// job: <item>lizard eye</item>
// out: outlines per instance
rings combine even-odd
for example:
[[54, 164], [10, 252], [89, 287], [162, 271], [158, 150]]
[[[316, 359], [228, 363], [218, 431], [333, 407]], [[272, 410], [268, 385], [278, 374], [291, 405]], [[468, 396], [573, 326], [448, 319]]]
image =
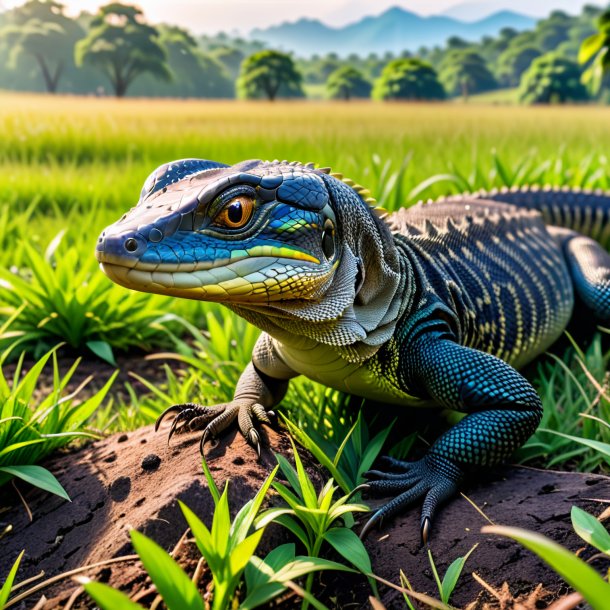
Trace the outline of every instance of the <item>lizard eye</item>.
[[231, 229], [235, 229], [240, 228], [246, 225], [252, 216], [255, 205], [255, 198], [242, 195], [229, 200], [215, 218], [212, 224], [214, 226]]

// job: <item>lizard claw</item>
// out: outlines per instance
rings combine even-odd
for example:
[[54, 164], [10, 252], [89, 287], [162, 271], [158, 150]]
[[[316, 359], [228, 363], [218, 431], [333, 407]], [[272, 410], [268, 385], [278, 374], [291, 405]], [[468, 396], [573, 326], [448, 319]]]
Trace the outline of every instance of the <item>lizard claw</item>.
[[421, 532], [421, 538], [422, 546], [428, 546], [429, 540], [429, 536], [431, 528], [431, 518], [427, 516], [422, 519]]
[[359, 538], [363, 541], [367, 535], [377, 523], [380, 527], [383, 520], [383, 510], [379, 508], [365, 524], [360, 533]]
[[168, 414], [175, 412], [182, 412], [182, 405], [173, 405], [163, 411], [156, 420], [154, 429], [156, 433], [157, 432], [161, 423]]
[[[401, 473], [386, 473], [379, 471], [370, 471], [364, 475], [369, 477], [369, 482], [356, 488], [352, 494], [358, 490], [365, 490], [375, 495], [395, 497], [379, 508], [367, 522], [359, 537], [364, 538], [374, 525], [381, 522], [384, 518], [393, 516], [419, 501], [423, 499], [421, 518], [421, 537], [422, 545], [428, 544], [434, 515], [438, 506], [455, 494], [462, 477], [462, 471], [448, 459], [433, 455], [428, 455], [417, 462], [403, 462], [404, 468]], [[397, 466], [400, 462], [394, 461], [392, 465]]]
[[259, 458], [261, 457], [261, 451], [260, 436], [254, 427], [249, 431], [247, 439], [250, 443], [255, 449], [257, 453]]

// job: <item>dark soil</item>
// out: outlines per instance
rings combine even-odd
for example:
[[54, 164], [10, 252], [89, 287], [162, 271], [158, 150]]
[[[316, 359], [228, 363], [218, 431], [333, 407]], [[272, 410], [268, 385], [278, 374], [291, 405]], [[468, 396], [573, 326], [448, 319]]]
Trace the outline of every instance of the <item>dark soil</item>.
[[[166, 440], [167, 427], [156, 435], [150, 426], [131, 433], [114, 435], [73, 453], [56, 456], [45, 464], [59, 479], [73, 499], [71, 503], [35, 489], [26, 490], [25, 497], [34, 517], [31, 523], [18, 498], [5, 486], [0, 504], [0, 529], [10, 522], [14, 530], [0, 542], [0, 583], [21, 549], [27, 549], [16, 580], [27, 579], [44, 569], [46, 578], [74, 568], [133, 553], [128, 533], [131, 528], [140, 530], [174, 554], [192, 574], [199, 558], [190, 539], [181, 539], [187, 527], [176, 501], [180, 498], [210, 526], [214, 506], [201, 467], [198, 451], [198, 432], [173, 438], [169, 447]], [[516, 543], [478, 533], [487, 520], [465, 499], [459, 496], [444, 508], [436, 521], [430, 547], [442, 574], [452, 560], [465, 553], [476, 543], [480, 544], [471, 556], [452, 600], [459, 608], [478, 600], [471, 608], [545, 608], [545, 603], [568, 592], [561, 579]], [[543, 533], [575, 551], [585, 545], [572, 532], [569, 515], [573, 503], [599, 515], [604, 505], [594, 499], [610, 500], [610, 479], [604, 476], [542, 471], [516, 467], [494, 471], [464, 491], [493, 523], [523, 527]], [[416, 590], [438, 596], [426, 554], [420, 543], [418, 507], [385, 525], [366, 540], [376, 574], [397, 584], [401, 568]], [[216, 448], [208, 449], [208, 461], [218, 485], [230, 478], [229, 497], [234, 511], [255, 494], [275, 462], [273, 451], [291, 457], [291, 448], [286, 436], [269, 429], [266, 436], [271, 448], [264, 449], [261, 461], [238, 433], [232, 432]], [[156, 595], [137, 561], [125, 561], [86, 571], [86, 575], [121, 588], [148, 605]], [[364, 578], [326, 575], [321, 580], [318, 593], [329, 607], [366, 607], [370, 591]], [[494, 600], [470, 575], [473, 571], [498, 591], [506, 581], [511, 595], [522, 600], [542, 582], [548, 594], [539, 595], [537, 605], [483, 604]], [[23, 608], [33, 608], [43, 592], [49, 602], [36, 608], [62, 608], [78, 586], [73, 580], [65, 579], [28, 599]], [[288, 539], [285, 531], [277, 526], [268, 529], [259, 548], [259, 555]], [[381, 585], [382, 599], [387, 608], [405, 608], [401, 594]], [[323, 480], [317, 466], [304, 454], [305, 463], [315, 481]], [[94, 604], [82, 593], [71, 608], [94, 608]], [[281, 608], [298, 607], [296, 600], [289, 597], [282, 602]]]

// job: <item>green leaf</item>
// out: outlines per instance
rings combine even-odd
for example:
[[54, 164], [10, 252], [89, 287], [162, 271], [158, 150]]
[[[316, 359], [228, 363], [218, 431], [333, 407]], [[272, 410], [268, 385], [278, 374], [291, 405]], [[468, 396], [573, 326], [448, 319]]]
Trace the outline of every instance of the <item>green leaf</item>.
[[68, 501], [71, 501], [67, 493], [53, 474], [45, 468], [35, 465], [16, 465], [14, 466], [6, 466], [0, 467], [0, 471], [8, 473], [44, 490], [54, 494]]
[[220, 500], [220, 492], [214, 480], [206, 460], [205, 461], [205, 457], [202, 457], [202, 466], [208, 485], [209, 490], [212, 495], [214, 501], [214, 505], [217, 506]]
[[170, 555], [160, 546], [139, 532], [132, 530], [130, 534], [135, 549], [148, 573], [169, 610], [204, 610], [204, 605], [196, 586]]
[[305, 530], [288, 514], [282, 514], [274, 518], [274, 522], [284, 527], [293, 533], [303, 544], [307, 550], [307, 552], [312, 552], [312, 545]]
[[39, 439], [34, 439], [26, 441], [22, 441], [17, 443], [14, 443], [3, 448], [0, 452], [0, 457], [27, 446], [31, 445], [45, 442], [44, 437]]
[[219, 557], [213, 543], [211, 533], [205, 525], [195, 514], [189, 507], [179, 500], [179, 505], [195, 539], [197, 547], [202, 555], [208, 563], [212, 572], [215, 573], [221, 571], [223, 566], [223, 559]]
[[355, 570], [343, 564], [321, 558], [306, 556], [297, 556], [294, 561], [288, 564], [275, 573], [274, 580], [278, 582], [285, 582], [298, 578], [311, 572], [323, 570], [333, 570], [357, 573]]
[[295, 558], [295, 543], [286, 543], [277, 547], [268, 553], [264, 560], [254, 556], [247, 565], [244, 573], [247, 589], [249, 594], [259, 587], [267, 584], [275, 572], [282, 567]]
[[281, 593], [287, 588], [284, 584], [275, 582], [267, 582], [248, 592], [246, 599], [239, 606], [240, 610], [250, 610], [258, 607], [268, 602]]
[[542, 430], [571, 440], [582, 445], [584, 445], [594, 449], [605, 456], [610, 458], [610, 444], [586, 438], [577, 437], [552, 430], [548, 429], [540, 429]]
[[230, 512], [228, 502], [228, 483], [227, 483], [214, 512], [211, 530], [212, 541], [215, 551], [219, 556], [224, 557], [229, 547], [229, 538], [231, 526]]
[[444, 603], [449, 603], [450, 598], [462, 572], [466, 561], [477, 546], [476, 544], [462, 557], [460, 557], [453, 561], [447, 569], [442, 580], [440, 594], [441, 592], [441, 598]]
[[244, 505], [240, 510], [236, 516], [231, 527], [231, 539], [238, 543], [242, 541], [247, 535], [254, 522], [256, 517], [279, 468], [278, 464], [268, 476], [263, 484], [253, 499]]
[[314, 509], [318, 507], [317, 496], [315, 489], [310, 479], [305, 471], [297, 449], [291, 437], [290, 440], [293, 450], [295, 463], [304, 501], [307, 507], [311, 509]]
[[359, 570], [366, 575], [370, 575], [372, 571], [372, 567], [368, 553], [361, 540], [352, 530], [345, 528], [332, 528], [325, 533], [323, 537], [338, 553], [355, 566]]
[[23, 550], [19, 555], [11, 568], [7, 577], [0, 590], [0, 610], [3, 610], [8, 598], [21, 560], [26, 550]]
[[102, 610], [142, 610], [142, 606], [132, 601], [123, 593], [105, 584], [96, 582], [89, 582], [83, 585], [84, 589]]
[[536, 554], [559, 574], [576, 590], [587, 600], [594, 610], [607, 610], [610, 597], [610, 584], [606, 583], [596, 571], [583, 561], [566, 549], [553, 541], [539, 534], [518, 528], [499, 526], [484, 526], [481, 531], [487, 534], [492, 534], [512, 538]]
[[301, 444], [306, 449], [315, 457], [318, 462], [328, 470], [334, 479], [340, 486], [345, 493], [351, 492], [351, 487], [349, 483], [334, 464], [332, 459], [319, 447], [307, 433], [285, 417], [283, 419], [291, 433]]
[[574, 529], [580, 537], [606, 555], [610, 555], [610, 535], [604, 526], [596, 518], [580, 508], [573, 506], [571, 512], [571, 518]]
[[[288, 461], [285, 457], [280, 454], [276, 454], [276, 458], [279, 464], [283, 474], [290, 485], [294, 491], [299, 497], [303, 498], [303, 493], [301, 489], [298, 475], [296, 471]], [[273, 487], [277, 487], [275, 482]]]
[[581, 44], [578, 56], [578, 61], [581, 65], [587, 63], [593, 56], [599, 52], [604, 45], [605, 37], [604, 33], [598, 32], [584, 39]]
[[86, 341], [86, 346], [97, 356], [101, 359], [107, 362], [113, 366], [117, 366], [117, 364], [113, 352], [112, 348], [108, 342], [96, 340]]
[[229, 558], [230, 571], [232, 575], [238, 575], [246, 566], [251, 557], [253, 556], [256, 549], [265, 530], [261, 528], [245, 539], [236, 546]]

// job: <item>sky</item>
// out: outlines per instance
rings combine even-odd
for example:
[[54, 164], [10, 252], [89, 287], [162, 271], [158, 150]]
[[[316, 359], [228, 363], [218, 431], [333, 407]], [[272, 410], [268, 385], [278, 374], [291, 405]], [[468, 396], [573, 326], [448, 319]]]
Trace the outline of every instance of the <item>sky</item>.
[[[365, 15], [375, 15], [392, 6], [399, 6], [423, 15], [435, 14], [461, 4], [476, 4], [476, 10], [492, 12], [503, 9], [509, 9], [535, 16], [544, 16], [556, 7], [574, 13], [583, 5], [593, 0], [304, 0], [126, 0], [126, 3], [138, 4], [144, 11], [149, 22], [164, 22], [183, 26], [195, 33], [214, 33], [219, 31], [247, 33], [257, 27], [265, 27], [305, 17], [318, 19], [332, 26], [340, 26], [356, 21]], [[106, 4], [110, 0], [61, 0], [71, 15], [83, 10], [94, 12], [101, 5]], [[22, 4], [24, 0], [0, 0], [0, 7], [6, 9]]]

